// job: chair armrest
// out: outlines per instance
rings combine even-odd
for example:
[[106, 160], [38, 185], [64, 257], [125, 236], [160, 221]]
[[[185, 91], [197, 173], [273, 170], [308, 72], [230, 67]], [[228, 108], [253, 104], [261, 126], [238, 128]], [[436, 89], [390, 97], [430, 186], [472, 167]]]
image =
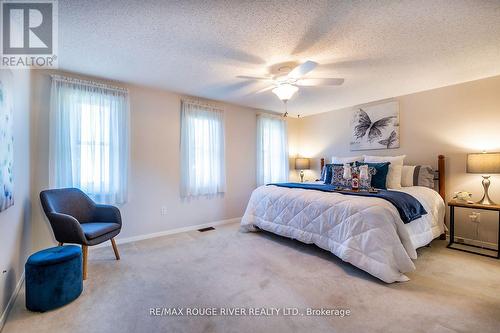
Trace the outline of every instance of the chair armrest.
[[51, 224], [56, 240], [60, 242], [67, 243], [85, 244], [86, 240], [85, 236], [79, 222], [73, 217], [69, 215], [58, 213], [52, 212], [47, 214], [48, 219]]
[[94, 221], [97, 222], [108, 222], [117, 223], [121, 225], [122, 225], [121, 214], [118, 208], [114, 206], [108, 205], [104, 205], [96, 204], [95, 206], [94, 217]]

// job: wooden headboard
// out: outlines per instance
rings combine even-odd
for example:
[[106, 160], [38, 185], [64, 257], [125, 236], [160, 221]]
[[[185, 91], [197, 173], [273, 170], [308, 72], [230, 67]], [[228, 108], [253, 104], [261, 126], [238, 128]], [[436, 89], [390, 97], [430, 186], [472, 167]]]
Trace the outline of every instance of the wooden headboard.
[[447, 201], [446, 200], [445, 195], [446, 197], [445, 182], [445, 156], [443, 155], [439, 155], [438, 158], [438, 168], [437, 173], [438, 189], [439, 193], [443, 200]]
[[[437, 171], [436, 176], [434, 179], [438, 184], [438, 191], [441, 197], [445, 200], [446, 193], [445, 184], [446, 186], [445, 179], [445, 156], [443, 155], [439, 155], [438, 158], [438, 167]], [[320, 170], [322, 170], [325, 164], [325, 159], [321, 157], [320, 166], [321, 164]]]

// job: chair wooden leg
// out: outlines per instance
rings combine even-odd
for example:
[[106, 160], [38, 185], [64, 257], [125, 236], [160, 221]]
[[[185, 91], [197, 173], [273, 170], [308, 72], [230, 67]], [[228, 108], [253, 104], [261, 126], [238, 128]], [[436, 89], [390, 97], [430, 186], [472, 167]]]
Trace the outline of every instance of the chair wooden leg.
[[63, 242], [59, 242], [58, 245], [59, 246], [63, 246]]
[[116, 259], [116, 260], [120, 260], [120, 256], [115, 242], [114, 238], [111, 238], [111, 241], [114, 252]]
[[88, 250], [88, 246], [84, 245], [82, 245], [83, 259], [83, 280], [86, 280], [87, 278], [87, 266]]

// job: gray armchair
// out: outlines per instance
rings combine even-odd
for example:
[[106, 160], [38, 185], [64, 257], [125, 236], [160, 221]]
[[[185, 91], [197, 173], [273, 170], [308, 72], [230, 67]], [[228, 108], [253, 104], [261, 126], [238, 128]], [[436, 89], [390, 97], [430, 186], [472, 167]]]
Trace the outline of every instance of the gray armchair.
[[112, 244], [116, 259], [119, 260], [120, 258], [114, 237], [120, 233], [122, 224], [120, 211], [116, 207], [107, 205], [100, 205], [95, 203], [81, 190], [74, 188], [41, 191], [40, 196], [43, 209], [51, 225], [54, 235], [60, 246], [64, 243], [73, 243], [82, 245], [83, 259], [83, 279], [85, 280], [87, 276], [87, 266], [88, 246], [96, 245], [106, 241], [110, 240]]

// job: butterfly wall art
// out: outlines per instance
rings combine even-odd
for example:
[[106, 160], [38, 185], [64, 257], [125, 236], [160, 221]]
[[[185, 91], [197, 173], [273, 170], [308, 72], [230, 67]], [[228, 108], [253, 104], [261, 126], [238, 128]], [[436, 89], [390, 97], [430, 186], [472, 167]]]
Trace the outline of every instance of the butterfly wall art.
[[395, 101], [385, 103], [355, 108], [351, 121], [351, 136], [350, 147], [351, 151], [381, 149], [390, 149], [399, 148], [399, 103]]

